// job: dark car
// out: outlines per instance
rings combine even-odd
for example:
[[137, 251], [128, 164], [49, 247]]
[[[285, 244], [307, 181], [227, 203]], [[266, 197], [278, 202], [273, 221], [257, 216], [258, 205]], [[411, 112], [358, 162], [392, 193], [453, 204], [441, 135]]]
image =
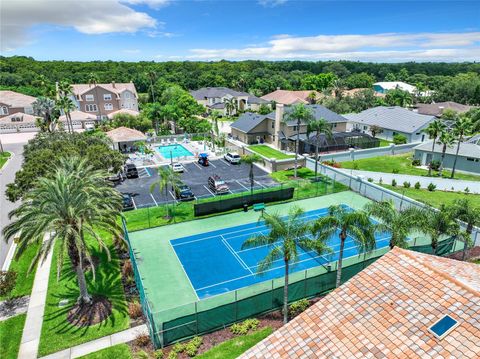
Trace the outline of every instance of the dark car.
[[123, 207], [123, 211], [133, 210], [135, 208], [133, 200], [131, 195], [127, 193], [122, 193]]
[[133, 164], [130, 163], [125, 165], [125, 174], [127, 178], [137, 178], [139, 177], [137, 167]]
[[209, 164], [208, 155], [206, 153], [202, 153], [199, 155], [198, 162], [199, 164], [203, 166], [209, 166]]
[[180, 184], [182, 185], [177, 186], [174, 191], [175, 193], [175, 197], [180, 200], [183, 201], [193, 200], [195, 197], [190, 187], [184, 184]]

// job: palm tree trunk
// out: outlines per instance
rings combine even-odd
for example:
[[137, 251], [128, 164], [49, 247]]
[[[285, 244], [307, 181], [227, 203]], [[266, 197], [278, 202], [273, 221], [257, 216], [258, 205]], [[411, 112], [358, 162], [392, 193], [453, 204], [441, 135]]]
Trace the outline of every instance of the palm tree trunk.
[[432, 153], [432, 158], [430, 163], [429, 164], [428, 172], [428, 176], [431, 176], [432, 169], [431, 167], [431, 163], [433, 160], [434, 152], [436, 137], [433, 138]]
[[250, 165], [250, 170], [249, 174], [251, 190], [251, 195], [253, 195], [254, 181], [253, 165], [253, 161]]
[[80, 294], [78, 298], [78, 304], [90, 304], [92, 301], [92, 299], [88, 292], [85, 276], [83, 269], [82, 260], [81, 256], [77, 248], [73, 242], [68, 245], [68, 253], [73, 267], [74, 267], [77, 278]]
[[432, 246], [433, 254], [434, 255], [436, 255], [437, 251], [437, 244], [438, 244], [436, 239], [432, 239], [431, 246]]
[[315, 154], [315, 180], [317, 180], [318, 166], [318, 154], [319, 150], [318, 141], [319, 134], [317, 130], [316, 139], [316, 144], [315, 149], [316, 147]]
[[439, 176], [442, 177], [443, 168], [444, 164], [444, 161], [446, 153], [447, 146], [448, 145], [444, 144], [442, 150], [441, 161], [439, 169]]
[[461, 143], [461, 139], [459, 138], [455, 157], [452, 170], [451, 176], [452, 180], [454, 177], [455, 171], [458, 155], [460, 148]]
[[[464, 245], [462, 256], [462, 261], [465, 261], [467, 257], [468, 249], [468, 243], [466, 239], [465, 238]], [[473, 230], [473, 224], [470, 223], [467, 225], [466, 232], [470, 238]]]
[[294, 176], [296, 179], [297, 175], [298, 161], [299, 143], [299, 137], [300, 125], [300, 121], [297, 121], [297, 137], [295, 143], [295, 153], [294, 172]]
[[289, 273], [289, 263], [287, 259], [284, 259], [285, 265], [285, 276], [284, 291], [283, 320], [284, 324], [288, 323], [288, 293]]
[[346, 234], [343, 234], [343, 230], [342, 233], [340, 235], [340, 241], [341, 239], [340, 247], [338, 263], [337, 272], [336, 284], [336, 288], [338, 288], [339, 287], [341, 283], [342, 263], [343, 258], [344, 246], [346, 238]]
[[211, 133], [212, 139], [212, 145], [213, 151], [215, 154], [215, 137], [213, 129]]

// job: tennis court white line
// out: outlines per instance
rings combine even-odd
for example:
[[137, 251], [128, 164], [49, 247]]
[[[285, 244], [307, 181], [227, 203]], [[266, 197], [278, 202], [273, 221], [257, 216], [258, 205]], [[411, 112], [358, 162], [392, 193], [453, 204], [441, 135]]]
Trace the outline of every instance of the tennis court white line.
[[233, 249], [223, 237], [222, 235], [222, 241], [227, 248], [237, 260], [242, 266], [243, 268], [247, 270], [252, 274], [254, 274], [253, 273], [243, 260], [239, 257]]
[[154, 202], [157, 207], [158, 205], [158, 204], [154, 197], [152, 193], [150, 193], [150, 195]]
[[190, 280], [190, 279], [181, 261], [177, 255], [175, 250], [172, 247], [173, 252], [179, 263], [182, 268], [182, 269], [184, 273], [187, 278], [188, 281], [196, 296], [198, 300], [200, 300], [194, 287]]

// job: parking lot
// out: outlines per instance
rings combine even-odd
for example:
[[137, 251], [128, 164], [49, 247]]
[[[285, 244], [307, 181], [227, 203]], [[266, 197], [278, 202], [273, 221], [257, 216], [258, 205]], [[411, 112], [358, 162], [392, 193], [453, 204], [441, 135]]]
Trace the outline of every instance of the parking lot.
[[[231, 193], [237, 193], [251, 190], [250, 189], [249, 170], [250, 166], [246, 164], [241, 164], [233, 165], [227, 162], [223, 159], [211, 160], [209, 167], [204, 167], [195, 162], [183, 164], [185, 171], [180, 174], [182, 181], [190, 187], [197, 199], [216, 196], [208, 187], [207, 181], [209, 176], [216, 175], [220, 176], [226, 183], [229, 187]], [[164, 188], [161, 193], [157, 187], [153, 192], [149, 191], [153, 183], [158, 183], [159, 179], [157, 169], [151, 168], [138, 168], [139, 178], [125, 180], [116, 186], [117, 191], [131, 194], [133, 199], [135, 208], [139, 208], [155, 206], [176, 200], [172, 190], [169, 187], [166, 193]], [[273, 187], [278, 185], [268, 174], [267, 172], [254, 165], [254, 171], [255, 189], [259, 189]]]

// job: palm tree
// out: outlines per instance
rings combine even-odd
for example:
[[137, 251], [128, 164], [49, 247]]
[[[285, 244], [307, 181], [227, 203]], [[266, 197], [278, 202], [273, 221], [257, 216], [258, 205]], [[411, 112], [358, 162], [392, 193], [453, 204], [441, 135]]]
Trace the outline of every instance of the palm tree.
[[419, 218], [421, 222], [421, 231], [430, 237], [433, 254], [436, 255], [437, 251], [438, 243], [442, 236], [448, 235], [449, 236], [455, 236], [459, 234], [460, 230], [459, 225], [453, 217], [451, 212], [442, 204], [439, 210], [427, 209], [423, 210], [423, 214]]
[[307, 99], [310, 104], [315, 104], [317, 100], [317, 93], [314, 91], [313, 91], [308, 94]]
[[218, 121], [220, 117], [220, 112], [217, 110], [213, 110], [210, 114], [210, 118], [212, 122], [212, 140], [213, 152], [215, 152], [215, 138], [219, 136], [219, 132]]
[[[426, 132], [433, 141], [432, 144], [432, 160], [433, 162], [434, 151], [437, 139], [442, 132], [446, 130], [446, 126], [442, 121], [438, 120], [435, 120], [429, 124], [427, 128], [425, 128], [424, 132]], [[431, 176], [432, 169], [431, 166], [431, 162], [429, 165], [428, 176]]]
[[[56, 242], [59, 246], [57, 253], [57, 279], [59, 276], [67, 255], [76, 274], [80, 293], [78, 300], [81, 305], [91, 303], [91, 297], [88, 292], [83, 266], [86, 259], [92, 265], [91, 248], [86, 242], [87, 236], [95, 240], [106, 253], [110, 256], [107, 246], [101, 237], [97, 234], [99, 229], [115, 236], [121, 237], [121, 226], [116, 222], [122, 208], [122, 200], [120, 194], [106, 182], [107, 172], [95, 170], [87, 164], [86, 160], [73, 157], [61, 160], [51, 178], [40, 178], [34, 188], [26, 194], [21, 205], [10, 213], [9, 218], [16, 218], [12, 223], [6, 226], [3, 232], [7, 240], [19, 234], [18, 243], [17, 258], [23, 254], [28, 247], [35, 243], [42, 243], [29, 268], [30, 271], [36, 263], [44, 260]], [[94, 265], [91, 272], [95, 277]], [[45, 236], [46, 240], [42, 242]]]
[[254, 163], [258, 163], [263, 161], [262, 157], [257, 154], [253, 153], [251, 154], [242, 156], [242, 162], [243, 162], [250, 165], [249, 177], [250, 181], [251, 193], [253, 196], [254, 180], [254, 173], [253, 171], [254, 167]]
[[376, 245], [374, 233], [375, 227], [372, 223], [367, 213], [363, 211], [349, 210], [339, 205], [329, 207], [329, 215], [320, 218], [313, 224], [313, 233], [323, 242], [333, 237], [339, 230], [340, 245], [337, 272], [336, 287], [339, 287], [341, 283], [342, 267], [343, 255], [345, 243], [348, 233], [352, 237], [359, 252], [367, 252], [373, 250]]
[[[480, 207], [475, 207], [471, 201], [467, 199], [456, 199], [451, 205], [448, 209], [453, 217], [467, 224], [466, 230], [467, 238], [470, 239], [473, 231], [473, 227], [480, 225]], [[464, 247], [462, 256], [462, 260], [465, 260], [466, 258], [468, 247], [468, 242], [466, 239], [464, 242]]]
[[328, 139], [332, 139], [332, 129], [331, 125], [323, 118], [319, 119], [315, 119], [311, 121], [307, 124], [307, 140], [311, 133], [315, 132], [315, 179], [317, 179], [318, 167], [318, 158], [320, 134], [324, 134]]
[[309, 250], [314, 250], [320, 255], [331, 252], [325, 240], [308, 238], [311, 234], [311, 225], [302, 218], [304, 213], [303, 209], [296, 207], [292, 207], [286, 219], [278, 213], [269, 214], [265, 213], [260, 217], [259, 221], [263, 219], [266, 226], [269, 230], [267, 234], [259, 234], [248, 239], [242, 244], [242, 249], [260, 246], [269, 246], [269, 252], [263, 260], [258, 263], [257, 269], [257, 273], [261, 274], [270, 269], [276, 260], [283, 259], [285, 271], [283, 310], [284, 323], [288, 323], [288, 298], [289, 270], [290, 264], [295, 264], [298, 260], [299, 256], [298, 251], [299, 247]]
[[72, 87], [70, 83], [66, 81], [61, 81], [58, 86], [58, 96], [57, 105], [60, 109], [64, 111], [66, 117], [68, 130], [73, 133], [73, 125], [71, 117], [70, 112], [76, 109], [76, 107], [72, 100], [69, 97], [70, 94], [72, 94]]
[[94, 73], [90, 73], [88, 76], [88, 82], [89, 86], [93, 85], [95, 89], [95, 101], [97, 105], [98, 118], [100, 121], [101, 117], [100, 106], [99, 107], [100, 101], [100, 100], [98, 97], [98, 86], [97, 88], [98, 80], [98, 76]]
[[[157, 186], [160, 192], [163, 190], [165, 191], [165, 195], [167, 199], [169, 198], [168, 190], [170, 186], [175, 193], [175, 189], [179, 186], [181, 182], [179, 174], [173, 171], [172, 167], [168, 166], [164, 166], [158, 168], [159, 180], [153, 183], [150, 187], [150, 191], [152, 194]], [[167, 208], [166, 218], [171, 218], [171, 214], [173, 214], [173, 207], [171, 212], [168, 205], [168, 199], [167, 203], [166, 209]], [[174, 200], [173, 202], [172, 206], [174, 204]]]
[[340, 79], [335, 79], [332, 84], [332, 86], [331, 88], [335, 98], [337, 99], [341, 99], [345, 90], [344, 82]]
[[45, 129], [49, 132], [54, 132], [56, 125], [56, 120], [57, 122], [55, 111], [56, 109], [54, 100], [44, 97], [38, 97], [36, 101], [32, 105], [34, 114], [41, 117], [43, 120], [41, 127]]
[[412, 104], [413, 100], [412, 101], [412, 97], [409, 92], [400, 89], [389, 90], [386, 96], [386, 100], [390, 105], [394, 105], [403, 107], [407, 107], [407, 106]]
[[442, 177], [442, 174], [444, 165], [444, 161], [446, 154], [447, 147], [451, 147], [453, 145], [454, 141], [454, 137], [451, 133], [450, 131], [444, 130], [440, 134], [439, 138], [439, 142], [443, 145], [442, 149], [441, 160], [439, 170], [439, 176]]
[[388, 232], [392, 235], [389, 244], [390, 248], [392, 249], [396, 246], [403, 248], [408, 248], [408, 235], [412, 230], [421, 229], [421, 221], [418, 219], [421, 218], [422, 211], [415, 207], [410, 207], [401, 211], [397, 211], [393, 202], [394, 201], [383, 201], [381, 202], [371, 202], [364, 206], [364, 210], [371, 216], [376, 217], [382, 221], [376, 225], [376, 229], [383, 232]]
[[146, 73], [150, 81], [150, 87], [152, 98], [152, 102], [155, 102], [154, 87], [154, 82], [156, 78], [156, 72], [152, 70], [151, 70]]
[[303, 104], [297, 104], [292, 106], [291, 110], [284, 114], [283, 118], [283, 122], [296, 121], [296, 130], [297, 134], [295, 144], [295, 152], [294, 173], [294, 177], [297, 178], [298, 158], [299, 146], [300, 126], [303, 124], [308, 126], [309, 123], [315, 119], [314, 115], [311, 109], [307, 107]]
[[471, 132], [473, 128], [473, 124], [470, 117], [469, 118], [466, 114], [462, 114], [454, 124], [453, 127], [453, 134], [456, 138], [457, 142], [457, 148], [455, 156], [452, 170], [451, 174], [451, 178], [454, 178], [457, 160], [461, 145], [464, 140], [465, 136], [468, 136]]
[[236, 99], [232, 97], [233, 98], [228, 99], [228, 98], [224, 100], [226, 110], [228, 115], [231, 116], [233, 115], [237, 108], [237, 103]]

